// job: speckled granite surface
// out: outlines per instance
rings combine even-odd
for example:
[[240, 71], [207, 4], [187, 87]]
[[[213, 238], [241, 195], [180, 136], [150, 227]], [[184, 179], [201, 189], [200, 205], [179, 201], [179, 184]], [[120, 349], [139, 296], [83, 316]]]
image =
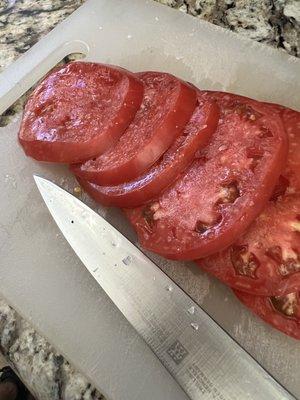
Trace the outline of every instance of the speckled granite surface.
[[156, 0], [167, 5], [178, 8], [183, 11], [218, 25], [255, 40], [278, 48], [282, 48], [290, 54], [299, 57], [300, 55], [300, 0]]
[[32, 328], [28, 322], [23, 319], [10, 307], [2, 300], [0, 300], [0, 347], [3, 354], [13, 367], [19, 374], [22, 379], [39, 400], [104, 400], [104, 398], [97, 390], [93, 388], [81, 374], [75, 371], [69, 363], [42, 337]]
[[[100, 393], [93, 388], [50, 344], [33, 330], [29, 323], [25, 321], [0, 298], [0, 348], [2, 352], [18, 372], [22, 379], [31, 388], [37, 399], [44, 400], [77, 400], [103, 399]], [[204, 19], [256, 40], [281, 49], [292, 55], [300, 57], [300, 0], [157, 0], [157, 1]], [[83, 0], [0, 0], [0, 72], [21, 54], [27, 50], [42, 36], [84, 2]], [[21, 109], [22, 101], [8, 110], [4, 115], [0, 116], [0, 125], [6, 125]]]

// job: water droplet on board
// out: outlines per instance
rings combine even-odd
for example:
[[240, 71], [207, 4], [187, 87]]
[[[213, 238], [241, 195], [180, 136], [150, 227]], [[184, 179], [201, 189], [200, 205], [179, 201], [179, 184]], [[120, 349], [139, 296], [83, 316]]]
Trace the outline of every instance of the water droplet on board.
[[159, 17], [157, 15], [155, 18], [156, 21], [159, 21]]
[[17, 185], [16, 181], [14, 177], [8, 174], [6, 174], [5, 177], [5, 183], [8, 183], [14, 187], [12, 188], [16, 188], [17, 186]]
[[132, 37], [131, 33], [130, 35], [129, 33], [127, 36], [127, 39], [131, 39]]
[[199, 328], [198, 324], [194, 322], [192, 322], [191, 325], [192, 328], [197, 331]]
[[126, 266], [130, 265], [132, 261], [132, 257], [128, 255], [128, 256], [123, 259], [122, 260], [123, 264], [127, 265]]
[[101, 26], [100, 25], [98, 29], [100, 30], [103, 30], [103, 27]]
[[167, 285], [165, 289], [170, 292], [174, 291], [173, 290], [173, 287], [170, 285], [168, 285], [168, 287]]
[[114, 241], [112, 241], [111, 244], [113, 247], [117, 247], [117, 243]]
[[154, 275], [153, 277], [153, 281], [156, 281], [156, 277]]
[[196, 307], [192, 306], [188, 309], [188, 313], [192, 315], [195, 313], [195, 308]]

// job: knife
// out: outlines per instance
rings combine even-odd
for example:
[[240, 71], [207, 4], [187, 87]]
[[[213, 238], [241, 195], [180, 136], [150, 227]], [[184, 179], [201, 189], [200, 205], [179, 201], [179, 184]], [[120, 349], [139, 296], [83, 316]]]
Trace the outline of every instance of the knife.
[[33, 176], [38, 188], [54, 220], [70, 245], [90, 273], [151, 349], [165, 367], [192, 400], [247, 400], [276, 400], [295, 399], [292, 395], [277, 382], [202, 309], [133, 244], [104, 219], [78, 199], [53, 183], [41, 177]]

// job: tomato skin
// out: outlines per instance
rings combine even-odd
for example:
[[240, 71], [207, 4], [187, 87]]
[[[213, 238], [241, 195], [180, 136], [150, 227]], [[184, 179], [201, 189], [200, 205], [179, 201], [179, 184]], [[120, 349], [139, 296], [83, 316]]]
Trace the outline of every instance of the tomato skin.
[[219, 114], [219, 107], [214, 103], [206, 103], [204, 104], [200, 102], [193, 114], [189, 122], [184, 129], [181, 135], [159, 161], [149, 170], [135, 180], [115, 186], [101, 186], [91, 183], [80, 178], [77, 178], [80, 184], [84, 189], [94, 200], [106, 206], [127, 207], [135, 207], [145, 203], [155, 197], [159, 195], [161, 191], [174, 182], [180, 173], [185, 170], [192, 161], [196, 152], [207, 144], [217, 125]]
[[[237, 290], [233, 290], [234, 293], [242, 303], [263, 320], [280, 331], [300, 341], [300, 292], [292, 292], [284, 296], [275, 298], [261, 296], [257, 296], [242, 292]], [[286, 306], [286, 313], [281, 312], [276, 308], [277, 304], [284, 305], [288, 302], [290, 303], [287, 309]]]
[[135, 75], [144, 83], [144, 98], [134, 120], [114, 147], [99, 157], [81, 164], [72, 166], [71, 170], [81, 178], [100, 185], [116, 185], [133, 180], [150, 168], [172, 144], [175, 139], [180, 135], [184, 127], [189, 120], [196, 106], [196, 90], [189, 85], [170, 74], [155, 72], [143, 72]]
[[241, 237], [233, 245], [221, 252], [206, 258], [196, 261], [199, 266], [233, 288], [255, 295], [268, 296], [279, 296], [300, 289], [300, 173], [300, 113], [277, 105], [271, 105], [274, 109], [279, 111], [289, 137], [290, 145], [287, 163], [271, 198], [263, 211]]
[[137, 232], [139, 241], [143, 247], [170, 259], [191, 260], [213, 254], [229, 246], [240, 236], [264, 208], [273, 190], [286, 161], [288, 146], [287, 139], [280, 117], [268, 107], [256, 101], [225, 93], [213, 92], [202, 92], [205, 99], [215, 100], [221, 109], [219, 125], [208, 146], [199, 153], [191, 166], [175, 183], [148, 206], [125, 210], [127, 216]]
[[285, 107], [277, 104], [269, 103], [264, 103], [269, 106], [273, 111], [278, 113], [282, 119], [289, 141], [289, 145], [288, 162], [285, 169], [284, 173], [284, 177], [289, 181], [289, 188], [288, 193], [298, 193], [300, 190], [300, 174], [296, 172], [300, 170], [300, 159], [299, 155], [300, 147], [300, 112]]
[[284, 175], [289, 181], [289, 193], [300, 193], [300, 159], [299, 155], [300, 149], [300, 112], [295, 111], [290, 109], [284, 108], [281, 115], [282, 116], [283, 122], [289, 138], [289, 146], [288, 163]]
[[80, 162], [100, 154], [109, 148], [117, 141], [134, 117], [141, 103], [143, 95], [143, 85], [134, 74], [121, 68], [102, 64], [83, 62], [76, 61], [55, 69], [41, 83], [30, 96], [26, 105], [19, 134], [19, 141], [27, 155], [41, 161], [64, 163], [73, 163]]

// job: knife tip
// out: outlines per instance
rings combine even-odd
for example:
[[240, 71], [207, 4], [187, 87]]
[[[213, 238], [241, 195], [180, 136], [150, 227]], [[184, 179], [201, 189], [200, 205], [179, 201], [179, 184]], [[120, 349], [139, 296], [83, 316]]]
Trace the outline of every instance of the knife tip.
[[47, 180], [39, 176], [34, 174], [33, 177], [36, 184], [38, 187], [43, 181]]
[[46, 187], [46, 186], [50, 187], [48, 186], [53, 182], [51, 182], [44, 178], [34, 174], [33, 177], [36, 184], [40, 192], [42, 192]]

